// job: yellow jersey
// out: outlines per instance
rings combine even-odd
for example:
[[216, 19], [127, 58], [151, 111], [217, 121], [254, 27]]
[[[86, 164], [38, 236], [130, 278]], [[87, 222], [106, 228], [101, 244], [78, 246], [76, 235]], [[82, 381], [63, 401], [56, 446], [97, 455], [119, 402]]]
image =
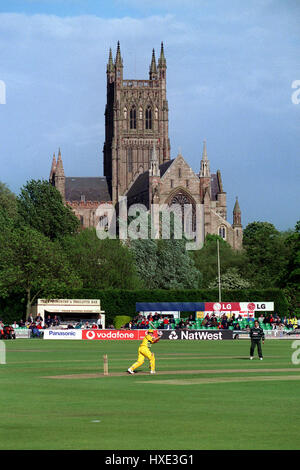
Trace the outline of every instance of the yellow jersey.
[[156, 338], [155, 338], [151, 335], [150, 334], [146, 334], [140, 346], [141, 347], [143, 347], [150, 348], [153, 343], [154, 343]]

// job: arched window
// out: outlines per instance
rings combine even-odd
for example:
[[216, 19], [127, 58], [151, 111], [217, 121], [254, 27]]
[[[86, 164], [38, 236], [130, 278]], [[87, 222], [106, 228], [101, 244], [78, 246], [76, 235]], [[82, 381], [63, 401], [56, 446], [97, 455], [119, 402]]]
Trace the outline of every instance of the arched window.
[[136, 110], [135, 106], [132, 106], [132, 107], [130, 111], [130, 129], [136, 129]]
[[152, 129], [152, 111], [150, 106], [148, 106], [146, 110], [145, 117], [145, 128], [148, 129]]
[[226, 239], [226, 230], [224, 226], [220, 226], [222, 227], [219, 227], [219, 236], [224, 239]]
[[196, 208], [195, 201], [186, 193], [182, 190], [180, 190], [174, 194], [169, 201], [168, 205], [175, 208], [175, 212], [180, 211], [176, 214], [182, 218], [182, 228], [183, 226], [186, 234], [191, 234], [191, 231], [196, 232]]

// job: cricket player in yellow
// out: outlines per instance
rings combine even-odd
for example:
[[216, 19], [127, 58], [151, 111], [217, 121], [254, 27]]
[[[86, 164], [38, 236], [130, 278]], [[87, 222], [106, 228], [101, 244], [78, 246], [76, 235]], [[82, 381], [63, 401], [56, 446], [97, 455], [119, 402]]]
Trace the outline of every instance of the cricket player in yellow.
[[150, 350], [151, 345], [159, 341], [160, 337], [155, 338], [153, 329], [149, 329], [146, 334], [142, 342], [139, 347], [138, 352], [138, 358], [136, 362], [129, 368], [128, 369], [128, 373], [133, 374], [134, 374], [134, 370], [141, 366], [144, 363], [145, 357], [149, 360], [150, 364], [151, 372], [151, 374], [155, 374], [155, 358], [154, 354]]

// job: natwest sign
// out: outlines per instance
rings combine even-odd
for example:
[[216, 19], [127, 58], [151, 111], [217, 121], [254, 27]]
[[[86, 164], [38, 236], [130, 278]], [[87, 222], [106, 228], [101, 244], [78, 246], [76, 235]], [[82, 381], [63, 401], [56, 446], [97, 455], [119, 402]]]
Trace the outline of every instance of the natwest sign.
[[82, 330], [82, 339], [91, 340], [142, 340], [146, 334], [147, 330]]

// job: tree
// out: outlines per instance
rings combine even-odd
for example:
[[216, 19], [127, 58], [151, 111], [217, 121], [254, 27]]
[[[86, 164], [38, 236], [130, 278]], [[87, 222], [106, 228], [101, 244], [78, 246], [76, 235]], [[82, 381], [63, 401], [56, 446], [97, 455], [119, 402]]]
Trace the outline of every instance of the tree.
[[14, 219], [17, 215], [17, 202], [15, 194], [11, 191], [5, 183], [0, 182], [0, 211], [5, 218]]
[[58, 243], [51, 242], [48, 238], [36, 230], [26, 226], [11, 231], [7, 230], [0, 233], [0, 295], [3, 297], [14, 291], [25, 293], [27, 302], [26, 311], [26, 318], [29, 314], [33, 303], [41, 294], [45, 297], [50, 296], [57, 296], [68, 287], [81, 287], [81, 282], [69, 265], [67, 260]]
[[99, 239], [94, 228], [84, 230], [73, 236], [68, 236], [61, 240], [61, 244], [66, 255], [71, 265], [83, 282], [83, 287], [90, 288], [116, 288], [131, 289], [138, 288], [141, 284], [138, 277], [133, 256], [127, 246], [117, 239], [111, 239], [107, 238], [102, 240]]
[[52, 240], [58, 239], [68, 234], [73, 234], [77, 232], [79, 228], [79, 221], [70, 208], [64, 205], [59, 191], [48, 182], [44, 180], [30, 180], [21, 190], [20, 196], [17, 199], [19, 213], [25, 224], [39, 231]]
[[[237, 268], [229, 268], [225, 273], [220, 276], [221, 282], [221, 289], [230, 290], [247, 289], [251, 287], [251, 286], [250, 282], [242, 278], [240, 274], [239, 273]], [[216, 289], [219, 285], [218, 280], [218, 275], [213, 281], [209, 283], [208, 288], [212, 289]]]
[[130, 248], [134, 254], [138, 273], [146, 286], [149, 288], [176, 289], [191, 289], [200, 287], [202, 278], [201, 274], [197, 269], [191, 256], [186, 250], [186, 240], [166, 240], [162, 239], [156, 240], [143, 240], [132, 240], [130, 243]]
[[286, 295], [289, 299], [290, 307], [292, 313], [300, 314], [300, 221], [298, 221], [295, 226], [295, 230], [288, 234], [285, 240], [285, 244], [288, 250], [288, 258], [286, 268], [282, 273], [280, 280], [280, 286], [283, 287]]
[[217, 248], [217, 240], [219, 240], [219, 248], [220, 258], [221, 274], [234, 267], [241, 275], [241, 272], [245, 263], [245, 255], [243, 251], [239, 251], [233, 250], [229, 244], [217, 235], [207, 235], [202, 249], [193, 251], [192, 254], [197, 269], [202, 273], [203, 279], [203, 287], [208, 287], [214, 280], [217, 275], [218, 271]]
[[243, 246], [245, 249], [247, 257], [247, 277], [253, 284], [264, 288], [278, 285], [281, 277], [286, 268], [288, 251], [285, 241], [285, 235], [283, 235], [275, 228], [273, 224], [266, 222], [251, 222], [245, 229], [243, 233]]

